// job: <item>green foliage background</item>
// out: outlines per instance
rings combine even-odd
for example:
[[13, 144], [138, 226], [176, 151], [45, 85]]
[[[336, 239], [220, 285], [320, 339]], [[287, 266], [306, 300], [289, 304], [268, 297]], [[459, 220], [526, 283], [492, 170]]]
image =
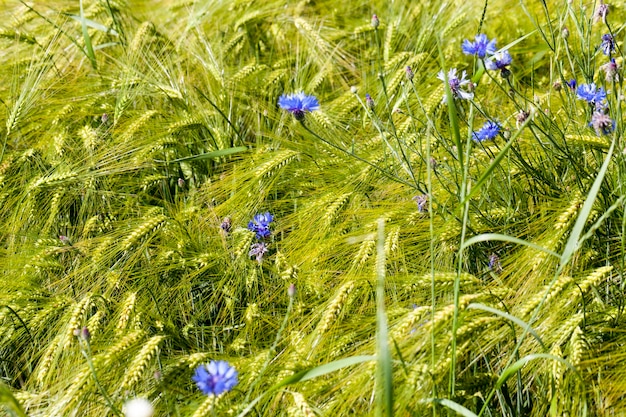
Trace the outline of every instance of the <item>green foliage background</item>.
[[[190, 380], [196, 366], [211, 359], [226, 359], [239, 370], [240, 385], [213, 403], [217, 415], [236, 415], [270, 387], [299, 371], [346, 357], [376, 353], [376, 219], [385, 218], [386, 302], [393, 367], [395, 415], [445, 415], [447, 410], [428, 399], [448, 398], [478, 414], [492, 389], [483, 416], [620, 415], [626, 412], [624, 309], [624, 145], [620, 117], [615, 135], [599, 138], [587, 127], [589, 111], [567, 90], [552, 87], [571, 78], [601, 83], [599, 43], [603, 23], [591, 24], [594, 3], [490, 1], [483, 16], [484, 2], [337, 1], [84, 1], [84, 21], [78, 2], [54, 0], [32, 3], [0, 0], [0, 311], [0, 377], [30, 416], [112, 416], [74, 335], [75, 328], [89, 327], [96, 376], [119, 409], [126, 399], [144, 395], [155, 403], [157, 416], [201, 416], [210, 404]], [[473, 145], [463, 166], [453, 144], [443, 86], [436, 77], [442, 63], [473, 73], [471, 58], [461, 54], [460, 43], [480, 31], [497, 38], [499, 47], [512, 44], [512, 83], [486, 74], [475, 80], [477, 110], [459, 104], [462, 141], [487, 118], [499, 120], [509, 133], [517, 132], [516, 115], [523, 108], [534, 118], [466, 205], [462, 204], [463, 184], [475, 184], [504, 146], [506, 135], [492, 144]], [[368, 362], [269, 393], [252, 410], [256, 416], [368, 415], [376, 412], [375, 362]], [[559, 269], [559, 259], [530, 247], [490, 238], [461, 250], [462, 241], [483, 233], [507, 234], [561, 254], [613, 140], [616, 149], [573, 258]], [[254, 214], [267, 211], [275, 216], [270, 252], [261, 265], [247, 255], [254, 236], [245, 227]], [[279, 95], [299, 91], [318, 96], [322, 110], [308, 114], [304, 127], [276, 106]], [[549, 353], [571, 364], [543, 358], [531, 360], [503, 385], [495, 384], [511, 362], [535, 353]], [[616, 4], [609, 14], [619, 46], [624, 39], [624, 9]], [[294, 306], [277, 346], [272, 346], [288, 308], [287, 286], [296, 284]], [[537, 337], [520, 338], [524, 328], [485, 306], [531, 323]], [[622, 81], [608, 86], [615, 114], [621, 115]], [[419, 212], [413, 198], [430, 189], [429, 212]], [[459, 285], [455, 348], [452, 343], [455, 282]], [[491, 253], [502, 259], [502, 273], [488, 268]], [[427, 143], [437, 164], [428, 178]], [[224, 233], [219, 226], [227, 216], [232, 221], [232, 233]], [[365, 92], [375, 98], [373, 112], [364, 103]], [[382, 22], [376, 31], [369, 22], [374, 12]], [[416, 74], [411, 84], [404, 75], [407, 64]], [[569, 26], [570, 39], [561, 38], [561, 27]], [[374, 163], [380, 170], [358, 160], [350, 152]]]

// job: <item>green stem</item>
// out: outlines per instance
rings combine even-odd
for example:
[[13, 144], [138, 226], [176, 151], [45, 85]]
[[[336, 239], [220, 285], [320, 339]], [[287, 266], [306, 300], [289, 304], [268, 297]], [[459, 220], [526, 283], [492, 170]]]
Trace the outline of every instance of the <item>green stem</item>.
[[85, 348], [80, 350], [85, 358], [90, 369], [96, 385], [98, 389], [101, 393], [105, 400], [108, 406], [113, 412], [113, 413], [119, 417], [123, 417], [121, 411], [114, 405], [112, 400], [104, 388], [100, 383], [92, 360], [92, 354], [90, 344], [88, 340], [79, 336], [81, 343], [84, 343]]

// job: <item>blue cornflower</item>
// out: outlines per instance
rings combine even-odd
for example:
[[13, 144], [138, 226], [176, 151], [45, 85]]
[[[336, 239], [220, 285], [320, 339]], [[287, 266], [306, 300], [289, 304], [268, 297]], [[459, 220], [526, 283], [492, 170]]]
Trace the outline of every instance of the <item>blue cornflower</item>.
[[[474, 87], [470, 80], [466, 79], [466, 71], [463, 71], [460, 79], [457, 75], [457, 68], [451, 68], [448, 73], [448, 83], [453, 96], [453, 98], [468, 99], [472, 99], [475, 95], [471, 92], [466, 92], [460, 88], [467, 85], [470, 88]], [[437, 78], [445, 82], [445, 76], [442, 70], [438, 74]], [[443, 101], [445, 104], [446, 100], [446, 96], [444, 93]]]
[[577, 85], [577, 83], [575, 79], [570, 79], [570, 80], [566, 82], [566, 84], [571, 90], [575, 90]]
[[479, 131], [474, 133], [474, 141], [480, 142], [494, 139], [498, 134], [502, 127], [498, 123], [491, 121], [487, 121]]
[[283, 95], [282, 94], [278, 101], [279, 107], [292, 113], [296, 119], [300, 121], [304, 120], [305, 113], [314, 111], [320, 108], [317, 98], [311, 95], [306, 95], [302, 92], [299, 93]]
[[615, 42], [613, 36], [610, 34], [604, 34], [602, 37], [602, 42], [600, 47], [605, 55], [610, 56], [615, 49]]
[[508, 51], [509, 50], [505, 50], [494, 54], [491, 59], [487, 60], [485, 63], [486, 68], [490, 70], [504, 70], [507, 66], [511, 64], [512, 58]]
[[248, 229], [256, 233], [256, 238], [261, 239], [269, 237], [271, 233], [269, 226], [273, 220], [273, 216], [268, 212], [255, 215], [248, 225]]
[[196, 383], [199, 389], [206, 395], [219, 395], [222, 393], [230, 391], [238, 383], [237, 376], [237, 372], [234, 367], [230, 366], [226, 361], [219, 360], [217, 361], [211, 361], [205, 365], [201, 365], [197, 368], [193, 377], [192, 378]]
[[598, 136], [607, 135], [614, 131], [616, 125], [615, 121], [606, 114], [599, 111], [593, 112], [592, 121], [588, 125], [594, 129]]
[[601, 87], [597, 88], [594, 82], [589, 84], [582, 84], [577, 88], [576, 92], [578, 98], [584, 100], [593, 105], [597, 108], [601, 108], [605, 106], [603, 102], [606, 98], [606, 91]]
[[462, 50], [464, 54], [471, 55], [476, 55], [480, 58], [484, 58], [488, 55], [493, 55], [496, 50], [496, 40], [494, 39], [490, 41], [485, 34], [480, 34], [475, 36], [475, 42], [471, 42], [467, 39], [463, 41], [462, 46]]

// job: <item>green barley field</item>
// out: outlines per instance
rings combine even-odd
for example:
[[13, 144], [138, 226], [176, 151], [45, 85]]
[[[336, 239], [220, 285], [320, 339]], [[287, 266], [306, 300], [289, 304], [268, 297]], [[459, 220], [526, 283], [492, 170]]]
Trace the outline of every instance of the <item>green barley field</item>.
[[626, 5], [620, 0], [354, 0], [0, 0], [0, 415], [13, 417], [390, 416], [626, 416], [626, 162], [624, 60], [626, 53]]

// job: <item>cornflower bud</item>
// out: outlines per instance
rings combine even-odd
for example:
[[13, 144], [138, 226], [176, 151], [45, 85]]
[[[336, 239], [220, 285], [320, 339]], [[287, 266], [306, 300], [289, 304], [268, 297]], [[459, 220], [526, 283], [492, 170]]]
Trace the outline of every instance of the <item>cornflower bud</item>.
[[378, 16], [375, 14], [373, 14], [371, 20], [371, 24], [374, 29], [378, 28], [380, 24], [380, 22]]
[[414, 77], [414, 73], [411, 68], [410, 66], [407, 66], [405, 70], [406, 72], [406, 78], [410, 81], [412, 81]]

